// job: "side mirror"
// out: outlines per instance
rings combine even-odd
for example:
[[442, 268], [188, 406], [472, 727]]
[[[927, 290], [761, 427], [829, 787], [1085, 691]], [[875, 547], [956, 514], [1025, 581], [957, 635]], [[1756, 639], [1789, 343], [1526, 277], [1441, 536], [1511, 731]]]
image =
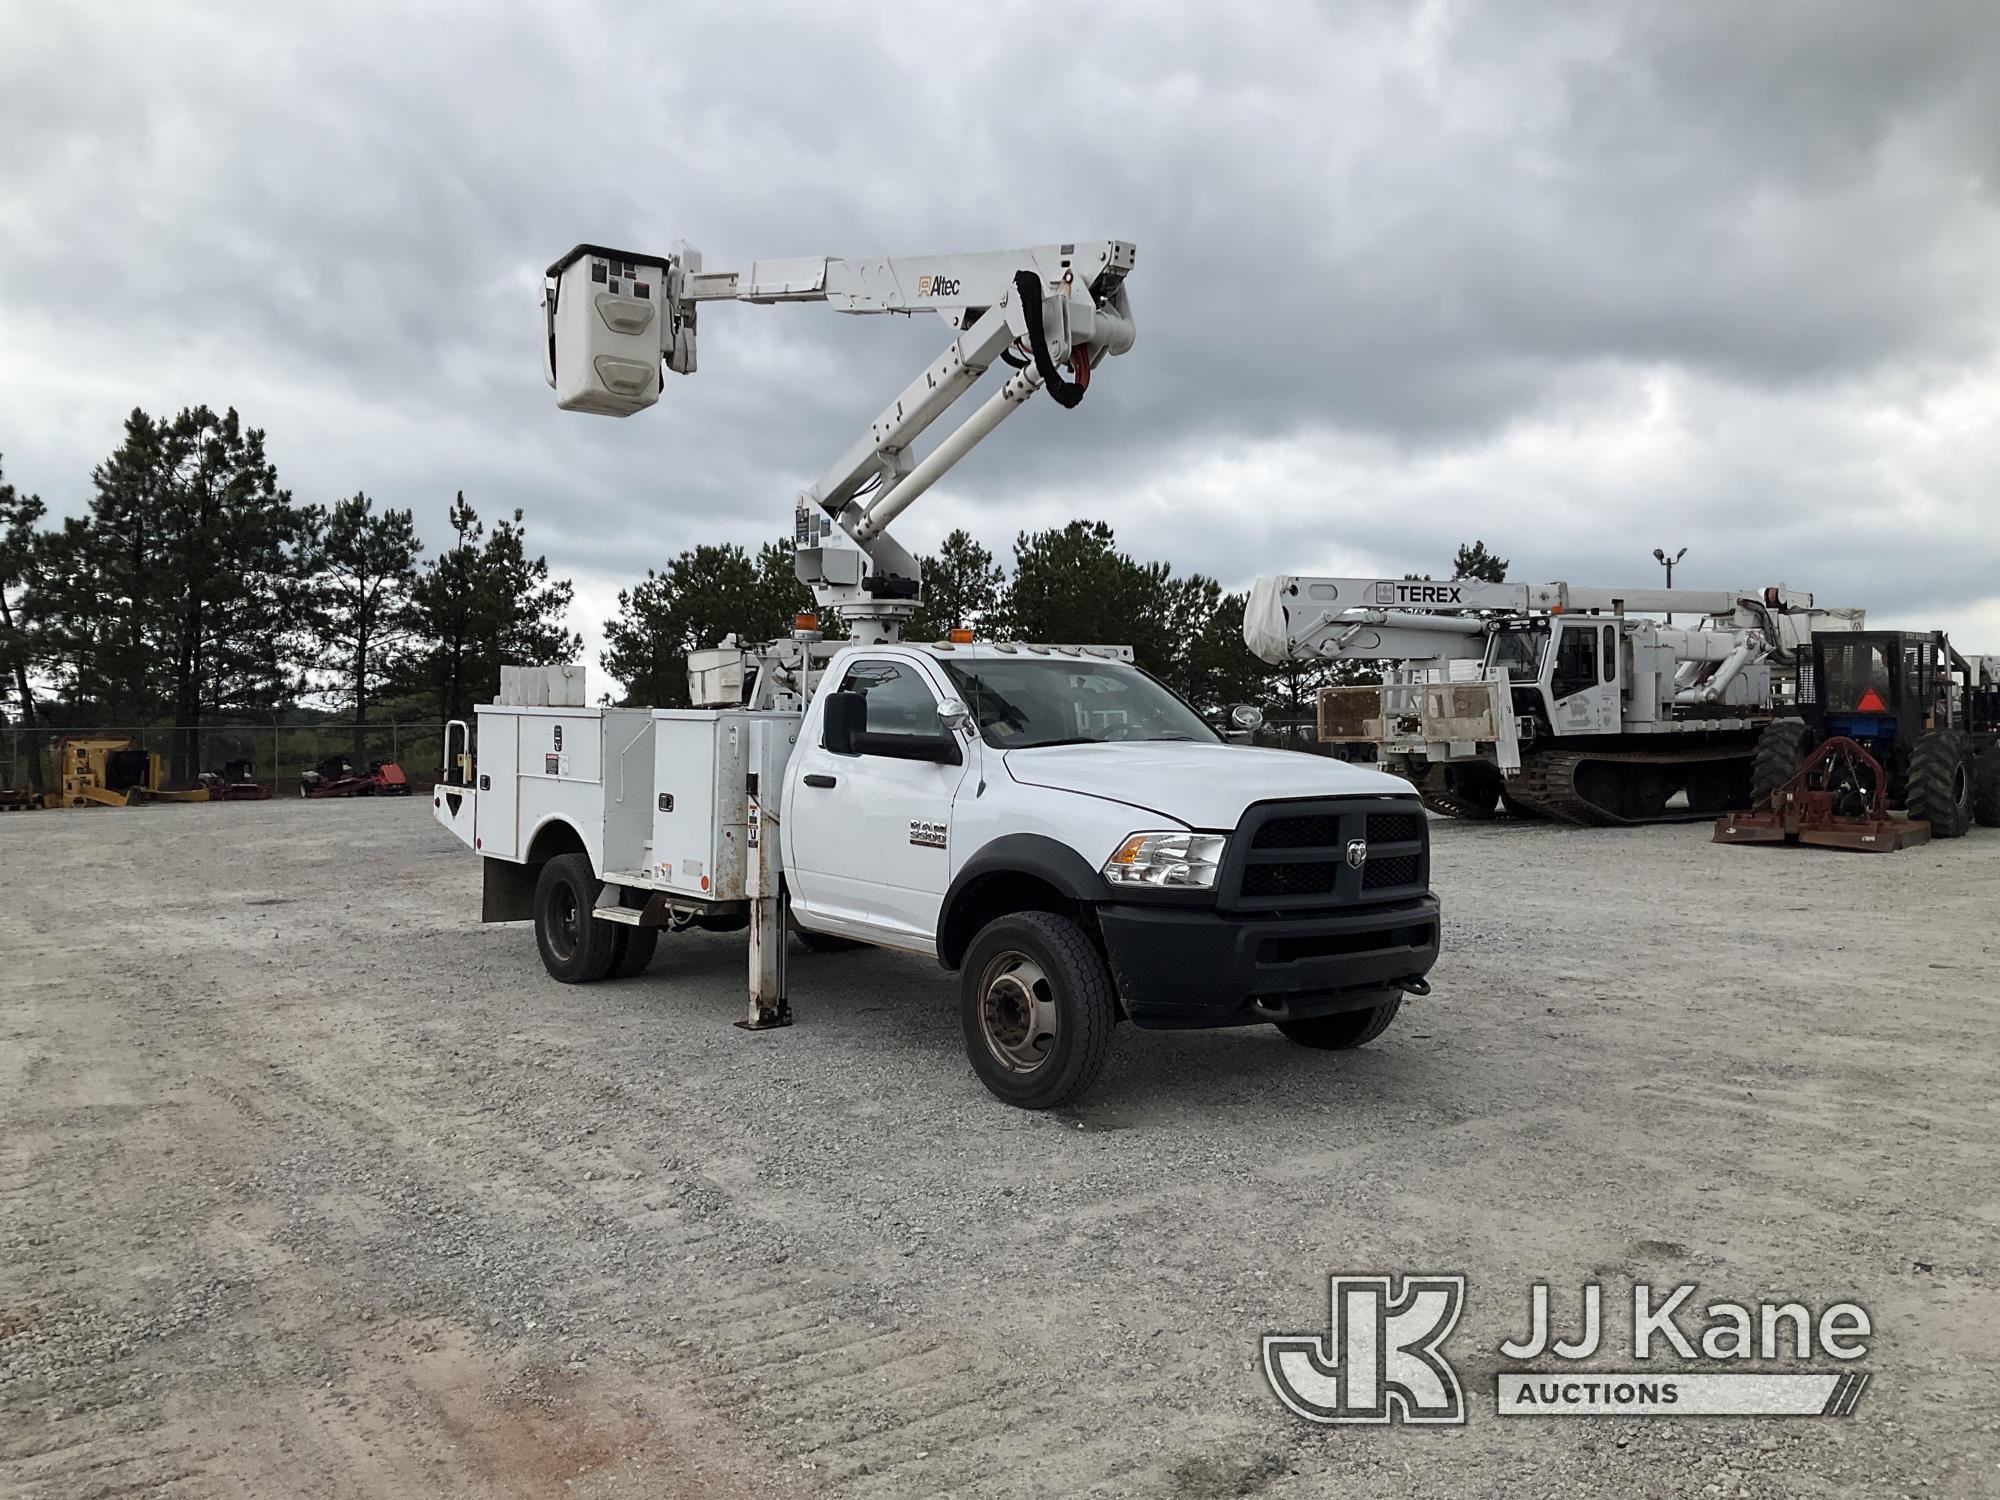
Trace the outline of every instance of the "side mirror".
[[1228, 742], [1238, 744], [1253, 744], [1255, 732], [1264, 724], [1263, 710], [1254, 704], [1238, 703], [1229, 706], [1224, 715], [1224, 737]]
[[970, 733], [974, 730], [975, 724], [973, 713], [963, 701], [956, 698], [947, 698], [940, 703], [938, 710], [938, 719], [949, 731]]
[[823, 712], [824, 743], [826, 749], [835, 754], [849, 755], [857, 753], [852, 742], [856, 734], [866, 729], [866, 700], [864, 694], [848, 691], [837, 691], [828, 695]]

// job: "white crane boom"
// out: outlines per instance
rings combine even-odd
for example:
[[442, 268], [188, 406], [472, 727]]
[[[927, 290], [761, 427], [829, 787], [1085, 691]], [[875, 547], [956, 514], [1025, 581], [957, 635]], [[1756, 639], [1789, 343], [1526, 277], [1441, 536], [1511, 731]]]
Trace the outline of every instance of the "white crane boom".
[[1859, 628], [1861, 611], [1818, 607], [1812, 594], [1777, 586], [1758, 589], [1674, 590], [1448, 580], [1275, 576], [1256, 579], [1245, 613], [1244, 636], [1252, 652], [1272, 663], [1342, 657], [1427, 661], [1480, 658], [1485, 654], [1486, 617], [1577, 614], [1639, 615], [1685, 613], [1700, 616], [1710, 629], [1762, 631], [1778, 659], [1789, 662], [1814, 629]]
[[[1134, 246], [1123, 241], [1094, 241], [955, 255], [853, 259], [825, 257], [754, 262], [738, 270], [704, 270], [701, 254], [682, 242], [660, 257], [581, 244], [551, 266], [544, 281], [545, 373], [564, 409], [625, 416], [655, 404], [661, 392], [661, 366], [686, 375], [696, 369], [697, 308], [704, 302], [825, 302], [848, 315], [934, 312], [959, 327], [958, 335], [816, 482], [799, 492], [794, 513], [795, 568], [822, 606], [837, 611], [858, 640], [893, 640], [919, 599], [918, 564], [885, 528], [1017, 408], [1045, 386], [1065, 408], [1079, 403], [1096, 363], [1131, 347], [1134, 329], [1124, 283], [1134, 263]], [[919, 462], [911, 445], [999, 359], [1014, 367], [1009, 380]]]

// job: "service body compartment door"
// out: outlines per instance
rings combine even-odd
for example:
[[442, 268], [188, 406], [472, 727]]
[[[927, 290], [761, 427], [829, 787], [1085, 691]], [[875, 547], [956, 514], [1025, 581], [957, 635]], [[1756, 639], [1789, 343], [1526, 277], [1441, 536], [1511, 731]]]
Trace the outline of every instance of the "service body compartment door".
[[[774, 795], [799, 718], [794, 712], [730, 710], [653, 710], [654, 752], [652, 835], [645, 873], [662, 887], [708, 901], [745, 900], [749, 859], [748, 791], [751, 773], [759, 774], [761, 796], [768, 804]], [[769, 726], [763, 739], [767, 760], [761, 768], [753, 759], [753, 725], [760, 720]]]
[[478, 851], [485, 855], [509, 858], [519, 858], [519, 714], [482, 706], [477, 709], [477, 736], [475, 758], [478, 791], [474, 829]]

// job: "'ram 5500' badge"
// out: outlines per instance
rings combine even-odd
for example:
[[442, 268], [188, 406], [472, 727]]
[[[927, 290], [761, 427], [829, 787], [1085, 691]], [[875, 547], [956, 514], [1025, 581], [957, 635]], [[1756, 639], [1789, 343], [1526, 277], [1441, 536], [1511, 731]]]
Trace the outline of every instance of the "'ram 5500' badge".
[[909, 841], [911, 845], [941, 849], [946, 847], [948, 824], [918, 820], [910, 820]]

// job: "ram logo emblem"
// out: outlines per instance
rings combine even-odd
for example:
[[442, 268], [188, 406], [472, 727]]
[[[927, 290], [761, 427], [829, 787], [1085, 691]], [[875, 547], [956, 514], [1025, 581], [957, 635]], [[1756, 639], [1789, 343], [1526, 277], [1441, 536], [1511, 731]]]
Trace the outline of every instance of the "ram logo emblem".
[[1364, 866], [1368, 858], [1368, 843], [1362, 839], [1349, 840], [1346, 846], [1345, 861], [1350, 868], [1359, 869]]

